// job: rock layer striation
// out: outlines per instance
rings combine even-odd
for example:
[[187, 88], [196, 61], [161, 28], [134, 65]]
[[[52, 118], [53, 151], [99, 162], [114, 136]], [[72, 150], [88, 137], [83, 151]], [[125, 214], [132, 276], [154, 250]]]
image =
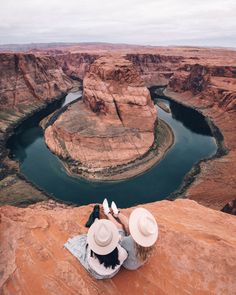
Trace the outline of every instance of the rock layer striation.
[[236, 155], [236, 123], [235, 119], [236, 113], [236, 67], [230, 66], [222, 66], [193, 64], [195, 65], [186, 65], [180, 69], [172, 76], [166, 89], [165, 94], [184, 104], [197, 109], [204, 115], [212, 120], [219, 130], [212, 128], [218, 140], [219, 147], [217, 156], [212, 159], [207, 161], [202, 161], [199, 166], [200, 173], [195, 176], [195, 180], [184, 194], [187, 197], [195, 200], [204, 205], [217, 209], [222, 209], [227, 202], [235, 199], [236, 191], [236, 175], [235, 171]]
[[58, 65], [55, 59], [51, 56], [37, 56], [33, 54], [26, 54], [21, 53], [15, 54], [10, 53], [6, 54], [2, 53], [0, 56], [0, 104], [1, 108], [13, 108], [18, 109], [29, 104], [33, 104], [38, 101], [48, 101], [68, 91], [73, 86], [73, 82], [62, 70]]

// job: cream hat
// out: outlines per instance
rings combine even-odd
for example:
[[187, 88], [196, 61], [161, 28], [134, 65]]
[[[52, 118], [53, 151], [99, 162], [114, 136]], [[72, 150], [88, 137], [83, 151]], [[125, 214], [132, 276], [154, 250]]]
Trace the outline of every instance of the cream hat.
[[158, 237], [158, 226], [156, 221], [153, 215], [147, 210], [143, 208], [136, 208], [131, 214], [129, 218], [129, 227], [130, 233], [135, 242], [140, 245], [144, 247], [149, 247], [153, 245], [156, 241]]
[[100, 220], [96, 220], [89, 229], [88, 232], [87, 237], [87, 241], [89, 246], [92, 251], [99, 255], [105, 255], [110, 253], [117, 247], [119, 239], [119, 235], [117, 227], [109, 220], [101, 219]]

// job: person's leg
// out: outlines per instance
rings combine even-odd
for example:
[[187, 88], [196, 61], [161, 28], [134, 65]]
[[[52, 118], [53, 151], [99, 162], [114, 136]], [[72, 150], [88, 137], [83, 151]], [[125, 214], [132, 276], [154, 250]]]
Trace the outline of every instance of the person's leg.
[[123, 228], [121, 224], [113, 217], [111, 213], [107, 214], [106, 216], [111, 222], [112, 220], [112, 223], [116, 225], [116, 226], [120, 231], [120, 229], [123, 230]]
[[[105, 198], [102, 205], [102, 209], [107, 218], [111, 221], [116, 225], [118, 229], [125, 229], [126, 233], [129, 234], [128, 223], [128, 219], [124, 214], [120, 213], [120, 209], [119, 211], [113, 200], [112, 204], [112, 208], [113, 214], [112, 216], [111, 211], [109, 207], [107, 199]], [[119, 222], [115, 219], [115, 218], [119, 218]], [[117, 214], [114, 214], [115, 213]]]

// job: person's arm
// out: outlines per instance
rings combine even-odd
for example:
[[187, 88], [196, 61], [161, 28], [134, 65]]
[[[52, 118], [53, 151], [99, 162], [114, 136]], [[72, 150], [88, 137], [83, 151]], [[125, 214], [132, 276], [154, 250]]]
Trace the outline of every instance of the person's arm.
[[117, 216], [120, 222], [123, 226], [127, 235], [131, 234], [130, 233], [129, 228], [129, 221], [128, 217], [124, 215], [124, 214], [119, 211], [119, 214], [118, 212]]
[[107, 213], [107, 218], [114, 224], [115, 224], [118, 229], [121, 230], [119, 229], [123, 230], [123, 228], [121, 224], [113, 217], [111, 213], [109, 213], [108, 215]]

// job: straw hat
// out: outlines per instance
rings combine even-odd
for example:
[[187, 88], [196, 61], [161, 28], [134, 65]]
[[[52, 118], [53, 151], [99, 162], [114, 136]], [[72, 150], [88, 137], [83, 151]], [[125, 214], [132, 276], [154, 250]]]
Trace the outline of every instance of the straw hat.
[[149, 247], [153, 245], [156, 241], [158, 236], [158, 226], [156, 221], [153, 215], [147, 210], [143, 208], [136, 208], [131, 214], [129, 220], [129, 227], [130, 233], [135, 242], [140, 245], [144, 247]]
[[92, 251], [99, 255], [105, 255], [110, 253], [117, 247], [119, 239], [119, 235], [117, 227], [109, 220], [101, 219], [100, 220], [96, 220], [89, 229], [88, 232], [87, 237], [87, 241], [89, 246]]

